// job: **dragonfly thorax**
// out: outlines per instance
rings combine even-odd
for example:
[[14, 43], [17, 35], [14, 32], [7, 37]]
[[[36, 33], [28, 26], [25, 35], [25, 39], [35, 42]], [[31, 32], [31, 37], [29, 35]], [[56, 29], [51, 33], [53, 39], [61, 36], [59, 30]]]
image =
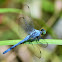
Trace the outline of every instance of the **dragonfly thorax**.
[[39, 30], [35, 30], [29, 35], [33, 38], [34, 38], [41, 35], [40, 31]]

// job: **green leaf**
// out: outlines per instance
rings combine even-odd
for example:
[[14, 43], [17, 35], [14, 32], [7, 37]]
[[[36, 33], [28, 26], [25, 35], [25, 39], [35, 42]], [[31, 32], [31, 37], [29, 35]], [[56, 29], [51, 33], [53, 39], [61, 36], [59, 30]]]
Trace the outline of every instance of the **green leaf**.
[[21, 9], [9, 8], [0, 8], [0, 13], [9, 13], [7, 12], [19, 13], [23, 11]]
[[[46, 42], [49, 44], [62, 45], [62, 40], [58, 39], [40, 39], [39, 42], [34, 41], [29, 43], [29, 41], [24, 43], [25, 44], [46, 44]], [[0, 45], [13, 45], [21, 41], [22, 40], [7, 40], [3, 41], [0, 41]]]

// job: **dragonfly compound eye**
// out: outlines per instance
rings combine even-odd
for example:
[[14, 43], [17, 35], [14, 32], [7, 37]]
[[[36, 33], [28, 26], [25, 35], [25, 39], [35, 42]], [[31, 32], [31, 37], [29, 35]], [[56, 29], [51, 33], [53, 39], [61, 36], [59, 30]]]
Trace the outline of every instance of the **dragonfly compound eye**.
[[41, 29], [41, 31], [44, 31], [44, 29]]
[[46, 30], [42, 29], [41, 28], [42, 34], [43, 35], [47, 34], [46, 33]]
[[43, 32], [43, 35], [47, 34], [46, 33], [45, 29]]

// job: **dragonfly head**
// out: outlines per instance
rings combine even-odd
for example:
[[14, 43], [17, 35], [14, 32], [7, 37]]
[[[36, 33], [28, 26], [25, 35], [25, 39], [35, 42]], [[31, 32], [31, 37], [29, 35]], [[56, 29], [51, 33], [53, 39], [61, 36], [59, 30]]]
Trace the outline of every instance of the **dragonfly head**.
[[41, 35], [45, 35], [46, 34], [46, 30], [42, 29], [41, 28], [41, 33], [42, 31]]

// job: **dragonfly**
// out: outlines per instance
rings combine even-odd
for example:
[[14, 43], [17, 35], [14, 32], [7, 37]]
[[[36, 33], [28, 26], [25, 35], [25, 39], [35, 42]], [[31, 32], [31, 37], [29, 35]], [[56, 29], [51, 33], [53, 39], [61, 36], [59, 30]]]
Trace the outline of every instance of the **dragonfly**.
[[[21, 23], [21, 21], [25, 23], [21, 25], [24, 25], [23, 29], [29, 34], [21, 41], [11, 47], [2, 53], [5, 54], [10, 51], [17, 46], [29, 40], [34, 41], [32, 40], [40, 41], [38, 40], [42, 39], [41, 35], [45, 35], [46, 34], [46, 30], [43, 29], [39, 30], [35, 29], [33, 25], [33, 22], [30, 17], [30, 22], [28, 23], [26, 19], [24, 18], [26, 17], [20, 17], [19, 19], [19, 23]], [[28, 8], [30, 7], [28, 6], [27, 6]], [[28, 21], [29, 21], [29, 20], [28, 19]]]

